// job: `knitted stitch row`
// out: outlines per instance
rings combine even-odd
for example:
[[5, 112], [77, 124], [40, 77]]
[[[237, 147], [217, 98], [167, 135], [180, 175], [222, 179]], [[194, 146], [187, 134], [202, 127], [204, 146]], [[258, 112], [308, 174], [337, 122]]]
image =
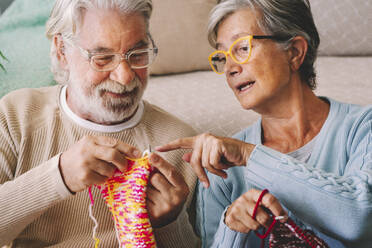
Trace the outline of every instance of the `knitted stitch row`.
[[[304, 230], [297, 226], [292, 219], [288, 218], [286, 222], [282, 223], [274, 217], [273, 221], [267, 231], [263, 234], [262, 234], [255, 230], [255, 234], [262, 240], [261, 244], [261, 248], [265, 247], [264, 246], [264, 239], [269, 235], [269, 247], [272, 248], [329, 248], [325, 241], [316, 236], [312, 231], [308, 230]], [[256, 203], [252, 216], [253, 219], [256, 219], [257, 210], [261, 203], [263, 196], [269, 191], [265, 188], [261, 193]]]
[[[109, 179], [103, 184], [97, 186], [101, 191], [101, 193], [114, 219], [117, 236], [120, 247], [133, 248], [155, 248], [156, 244], [154, 236], [146, 206], [146, 191], [151, 171], [151, 166], [149, 163], [148, 156], [138, 159], [132, 159], [128, 158], [128, 168], [125, 173], [123, 173], [116, 169], [114, 176]], [[93, 230], [93, 237], [96, 241], [95, 246], [97, 248], [100, 240], [96, 237], [96, 230], [98, 225], [90, 210], [90, 215], [95, 223], [95, 226]], [[93, 199], [90, 192], [91, 202], [91, 207], [93, 204]]]

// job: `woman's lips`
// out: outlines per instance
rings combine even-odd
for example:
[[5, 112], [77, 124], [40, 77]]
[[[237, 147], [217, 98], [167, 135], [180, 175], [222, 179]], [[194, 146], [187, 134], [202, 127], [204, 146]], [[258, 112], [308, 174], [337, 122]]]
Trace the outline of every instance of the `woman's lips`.
[[244, 82], [240, 84], [237, 86], [237, 90], [240, 92], [243, 92], [251, 88], [252, 88], [255, 83], [255, 81], [246, 81], [248, 82]]

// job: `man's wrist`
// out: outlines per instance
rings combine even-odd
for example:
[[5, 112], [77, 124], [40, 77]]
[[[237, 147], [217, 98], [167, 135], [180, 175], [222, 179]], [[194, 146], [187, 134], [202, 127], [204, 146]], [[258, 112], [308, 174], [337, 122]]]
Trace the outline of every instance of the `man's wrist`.
[[63, 174], [61, 166], [61, 158], [63, 154], [64, 153], [60, 154], [58, 162], [58, 168], [60, 175], [62, 179], [62, 181], [64, 184], [64, 185], [69, 192], [73, 195], [77, 194], [75, 193], [77, 192], [72, 191], [68, 186], [65, 180], [64, 174]]

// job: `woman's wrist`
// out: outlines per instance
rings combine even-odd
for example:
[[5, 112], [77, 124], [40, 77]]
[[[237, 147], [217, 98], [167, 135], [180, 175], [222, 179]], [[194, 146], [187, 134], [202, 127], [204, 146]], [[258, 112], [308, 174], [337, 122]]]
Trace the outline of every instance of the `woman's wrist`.
[[244, 148], [243, 146], [243, 151], [242, 151], [244, 162], [244, 164], [245, 166], [250, 158], [251, 154], [256, 146], [257, 145], [254, 145], [249, 143], [245, 143]]

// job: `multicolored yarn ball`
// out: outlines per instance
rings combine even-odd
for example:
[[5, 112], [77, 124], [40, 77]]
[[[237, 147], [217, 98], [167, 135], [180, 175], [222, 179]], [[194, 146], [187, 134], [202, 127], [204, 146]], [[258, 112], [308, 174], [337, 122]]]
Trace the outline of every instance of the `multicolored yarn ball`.
[[[124, 173], [117, 170], [112, 178], [108, 179], [104, 184], [96, 186], [101, 190], [102, 195], [105, 200], [108, 207], [113, 216], [118, 240], [120, 247], [131, 248], [156, 248], [156, 243], [146, 206], [146, 191], [151, 171], [151, 166], [149, 163], [148, 156], [138, 159], [128, 159], [128, 170]], [[96, 240], [95, 247], [98, 247], [99, 240], [96, 236], [96, 231], [98, 224], [92, 214], [91, 208], [94, 203], [90, 189], [89, 190], [91, 199], [90, 210], [90, 215], [96, 225], [93, 230], [93, 238]]]

